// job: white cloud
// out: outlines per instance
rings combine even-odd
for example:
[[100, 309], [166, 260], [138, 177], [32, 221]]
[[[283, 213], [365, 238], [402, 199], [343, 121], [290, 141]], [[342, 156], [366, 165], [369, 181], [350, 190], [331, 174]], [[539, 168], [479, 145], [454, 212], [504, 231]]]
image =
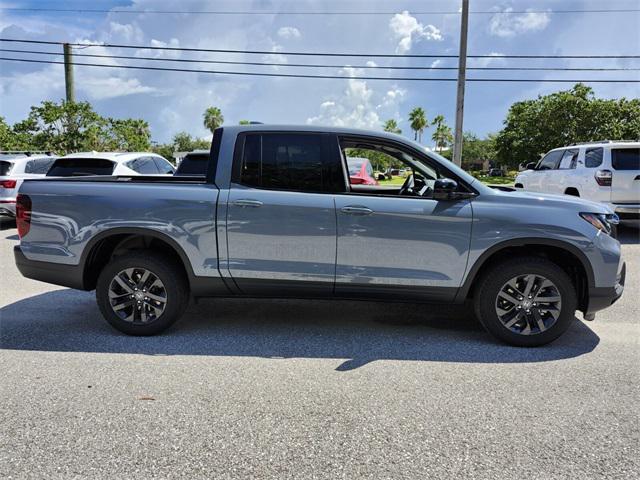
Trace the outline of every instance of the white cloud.
[[526, 13], [518, 14], [508, 13], [514, 10], [510, 7], [504, 10], [505, 13], [497, 13], [491, 17], [489, 25], [489, 30], [492, 35], [503, 37], [512, 37], [518, 34], [529, 32], [534, 32], [544, 30], [550, 22], [550, 15], [546, 12], [535, 12], [528, 8]]
[[98, 76], [83, 76], [81, 82], [78, 82], [79, 89], [87, 95], [90, 99], [100, 100], [113, 98], [135, 94], [148, 93], [156, 92], [156, 89], [148, 86], [142, 85], [140, 81], [134, 78], [106, 77], [102, 75]]
[[366, 63], [367, 66], [372, 67], [376, 67], [377, 65], [375, 61], [368, 60]]
[[496, 52], [490, 52], [488, 58], [468, 58], [468, 67], [487, 67], [491, 66], [504, 65], [506, 62], [504, 58], [505, 54]]
[[[372, 129], [381, 129], [382, 118], [398, 117], [398, 106], [406, 95], [406, 90], [393, 86], [383, 93], [379, 93], [368, 85], [366, 81], [355, 78], [349, 78], [346, 89], [340, 95], [328, 100], [323, 101], [320, 105], [320, 111], [318, 115], [307, 118], [307, 124], [339, 126]], [[341, 71], [351, 77], [361, 73], [363, 71], [347, 66]]]
[[110, 41], [135, 42], [138, 43], [144, 41], [144, 33], [136, 22], [129, 24], [123, 24], [113, 21], [109, 23], [109, 31], [106, 35]]
[[421, 23], [414, 17], [410, 15], [408, 11], [404, 11], [401, 13], [395, 14], [391, 19], [389, 23], [389, 27], [395, 39], [399, 41], [395, 52], [402, 54], [408, 52], [411, 48], [414, 42], [420, 41], [422, 39], [438, 41], [443, 41], [443, 36], [439, 29], [430, 24], [425, 25]]
[[284, 39], [288, 39], [299, 38], [301, 37], [301, 33], [298, 28], [294, 27], [286, 26], [287, 27], [282, 27], [278, 29], [277, 34], [280, 37]]

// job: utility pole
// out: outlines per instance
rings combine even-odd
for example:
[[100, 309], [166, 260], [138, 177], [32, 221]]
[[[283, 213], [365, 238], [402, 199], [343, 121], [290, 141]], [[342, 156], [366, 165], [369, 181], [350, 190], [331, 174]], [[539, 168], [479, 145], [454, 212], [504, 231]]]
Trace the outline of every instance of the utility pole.
[[73, 69], [72, 62], [73, 59], [71, 45], [65, 43], [63, 44], [64, 62], [65, 84], [66, 96], [66, 100], [68, 103], [72, 103], [75, 101], [74, 88]]
[[458, 72], [457, 89], [456, 119], [455, 126], [454, 155], [454, 163], [461, 167], [463, 140], [463, 125], [464, 103], [466, 72], [467, 42], [469, 6], [469, 0], [462, 0], [460, 43]]

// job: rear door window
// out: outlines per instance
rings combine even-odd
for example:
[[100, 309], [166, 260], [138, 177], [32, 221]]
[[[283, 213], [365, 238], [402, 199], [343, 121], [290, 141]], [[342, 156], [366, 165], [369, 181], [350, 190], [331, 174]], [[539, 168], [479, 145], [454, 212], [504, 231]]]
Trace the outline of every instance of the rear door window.
[[603, 159], [603, 154], [604, 150], [601, 146], [597, 148], [588, 148], [585, 153], [585, 159], [584, 164], [586, 168], [595, 168], [599, 167], [602, 163]]
[[612, 167], [616, 170], [640, 170], [640, 148], [620, 148], [620, 149], [611, 149]]
[[345, 190], [344, 176], [336, 138], [330, 135], [318, 134], [274, 133], [245, 135], [239, 166], [234, 176], [235, 180], [247, 186], [270, 189], [315, 192], [336, 192]]
[[173, 167], [166, 159], [157, 157], [149, 157], [152, 158], [156, 165], [158, 172], [162, 174], [172, 174], [174, 173], [174, 169]]
[[97, 175], [113, 175], [114, 164], [111, 160], [91, 158], [61, 158], [56, 160], [47, 174], [47, 176], [74, 176]]
[[0, 161], [0, 176], [5, 176], [9, 174], [12, 168], [13, 164], [12, 162], [2, 161]]
[[56, 159], [54, 158], [45, 158], [41, 159], [36, 159], [28, 161], [25, 166], [25, 174], [46, 174], [54, 163]]
[[127, 166], [133, 170], [141, 174], [153, 175], [159, 173], [158, 169], [152, 157], [141, 157], [127, 163]]
[[542, 160], [537, 164], [536, 170], [550, 170], [557, 169], [560, 161], [565, 151], [560, 150], [558, 151], [553, 151], [544, 156]]
[[565, 150], [560, 160], [559, 169], [575, 169], [579, 152], [579, 150]]

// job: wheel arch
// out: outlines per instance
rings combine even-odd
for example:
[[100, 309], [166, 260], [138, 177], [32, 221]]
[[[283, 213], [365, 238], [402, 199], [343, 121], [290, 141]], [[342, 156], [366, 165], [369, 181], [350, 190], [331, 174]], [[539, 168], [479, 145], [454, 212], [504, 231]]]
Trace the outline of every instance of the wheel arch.
[[485, 271], [497, 262], [507, 259], [512, 255], [531, 256], [538, 256], [552, 260], [564, 269], [573, 280], [579, 300], [579, 310], [585, 310], [588, 304], [588, 291], [595, 286], [594, 272], [588, 259], [578, 247], [564, 241], [544, 238], [519, 238], [501, 242], [484, 251], [470, 269], [456, 296], [456, 302], [462, 302], [473, 296], [474, 285]]
[[128, 251], [137, 249], [150, 248], [152, 244], [154, 249], [166, 252], [181, 265], [188, 280], [191, 285], [195, 276], [187, 255], [179, 244], [169, 236], [161, 232], [149, 229], [132, 227], [117, 227], [101, 232], [90, 240], [85, 247], [80, 262], [83, 277], [82, 282], [85, 290], [93, 290], [96, 285], [98, 276], [100, 272], [117, 251]]

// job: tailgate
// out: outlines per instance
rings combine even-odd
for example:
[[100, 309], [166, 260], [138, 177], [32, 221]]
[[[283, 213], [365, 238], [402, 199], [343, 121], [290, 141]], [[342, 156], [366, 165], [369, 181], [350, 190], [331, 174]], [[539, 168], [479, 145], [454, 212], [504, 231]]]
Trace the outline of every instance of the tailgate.
[[611, 149], [612, 178], [611, 199], [612, 203], [640, 203], [640, 148], [628, 148], [620, 147]]

